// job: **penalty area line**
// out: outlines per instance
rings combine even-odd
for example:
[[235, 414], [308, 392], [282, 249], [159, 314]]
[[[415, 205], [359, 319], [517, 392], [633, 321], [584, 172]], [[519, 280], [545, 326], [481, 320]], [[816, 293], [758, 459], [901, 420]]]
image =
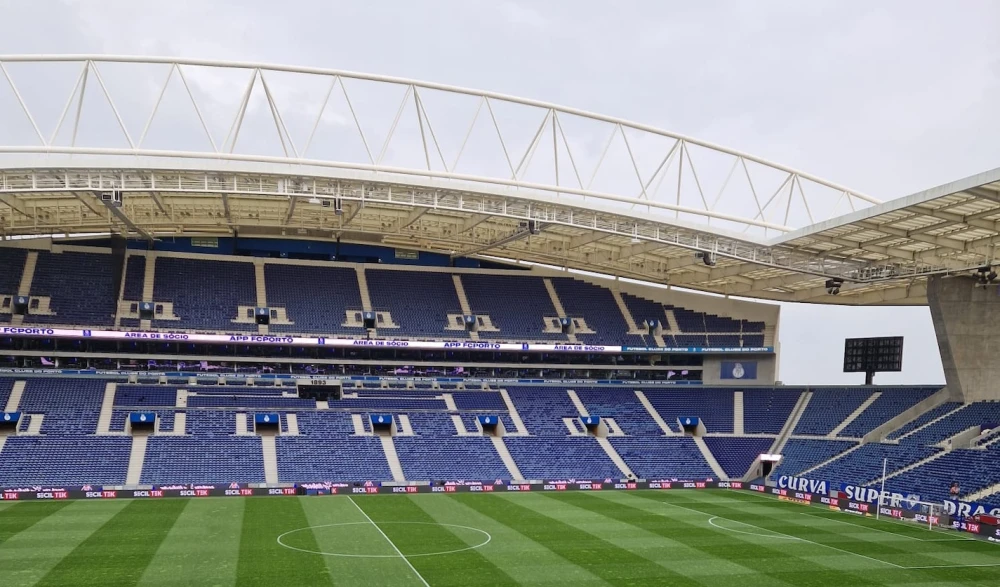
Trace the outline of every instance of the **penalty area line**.
[[351, 502], [358, 510], [375, 528], [395, 551], [399, 556], [422, 583], [426, 587], [430, 587], [430, 585], [408, 559], [385, 533], [353, 499], [353, 496], [348, 496], [348, 498]]

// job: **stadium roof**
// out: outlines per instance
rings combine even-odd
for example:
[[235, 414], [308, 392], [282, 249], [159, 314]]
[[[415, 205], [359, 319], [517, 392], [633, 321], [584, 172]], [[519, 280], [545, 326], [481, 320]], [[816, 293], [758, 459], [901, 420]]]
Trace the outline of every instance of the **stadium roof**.
[[[153, 239], [171, 235], [231, 235], [343, 240], [466, 256], [501, 257], [671, 284], [701, 291], [773, 300], [844, 304], [922, 304], [927, 275], [973, 271], [992, 262], [1000, 225], [1000, 169], [886, 203], [818, 177], [749, 154], [633, 122], [533, 100], [420, 81], [331, 70], [214, 61], [92, 55], [88, 56], [0, 56], [0, 116], [6, 127], [0, 146], [0, 231], [5, 237], [106, 232]], [[121, 206], [100, 196], [117, 189], [123, 194]], [[826, 281], [842, 282], [838, 295], [831, 295]]]

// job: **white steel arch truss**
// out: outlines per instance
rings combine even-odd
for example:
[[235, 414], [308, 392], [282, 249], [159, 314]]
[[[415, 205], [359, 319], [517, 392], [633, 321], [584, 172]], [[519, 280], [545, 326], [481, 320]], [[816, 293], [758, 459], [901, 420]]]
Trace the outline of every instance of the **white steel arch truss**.
[[[967, 270], [992, 263], [1000, 201], [990, 185], [970, 186], [939, 208], [927, 200], [905, 211], [810, 174], [731, 149], [637, 123], [534, 100], [414, 80], [325, 69], [202, 60], [84, 55], [80, 56], [0, 56], [0, 233], [5, 237], [113, 230], [150, 238], [170, 234], [279, 234], [294, 238], [336, 238], [453, 253], [491, 255], [657, 281], [711, 292], [772, 299], [845, 303], [921, 303], [926, 275]], [[130, 194], [121, 210], [101, 203], [97, 192], [117, 188]], [[526, 234], [522, 224], [530, 219], [542, 225], [540, 234]], [[840, 297], [830, 295], [826, 281], [843, 281]]]

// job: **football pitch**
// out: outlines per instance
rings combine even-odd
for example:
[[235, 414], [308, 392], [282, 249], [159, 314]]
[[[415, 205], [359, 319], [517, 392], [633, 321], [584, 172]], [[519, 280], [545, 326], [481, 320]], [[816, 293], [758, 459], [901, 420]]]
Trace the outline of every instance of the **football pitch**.
[[47, 586], [402, 585], [593, 585], [884, 586], [1000, 585], [1000, 546], [952, 532], [931, 529], [893, 520], [880, 521], [776, 500], [747, 492], [711, 490], [707, 491], [662, 491], [229, 498], [142, 500], [0, 502], [0, 585], [7, 587]]

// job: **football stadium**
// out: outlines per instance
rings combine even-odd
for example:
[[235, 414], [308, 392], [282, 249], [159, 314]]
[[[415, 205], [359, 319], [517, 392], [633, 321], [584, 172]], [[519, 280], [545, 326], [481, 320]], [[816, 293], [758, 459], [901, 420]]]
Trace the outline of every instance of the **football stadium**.
[[[629, 585], [997, 585], [1000, 579], [1000, 321], [1000, 168], [888, 202], [749, 153], [624, 119], [531, 99], [410, 79], [274, 64], [99, 55], [0, 55], [0, 385], [0, 584], [5, 585]], [[945, 372], [946, 385], [878, 385], [878, 373], [902, 370], [902, 337], [848, 338], [842, 362], [864, 386], [784, 385], [779, 379], [779, 302], [849, 306], [928, 306]]]

